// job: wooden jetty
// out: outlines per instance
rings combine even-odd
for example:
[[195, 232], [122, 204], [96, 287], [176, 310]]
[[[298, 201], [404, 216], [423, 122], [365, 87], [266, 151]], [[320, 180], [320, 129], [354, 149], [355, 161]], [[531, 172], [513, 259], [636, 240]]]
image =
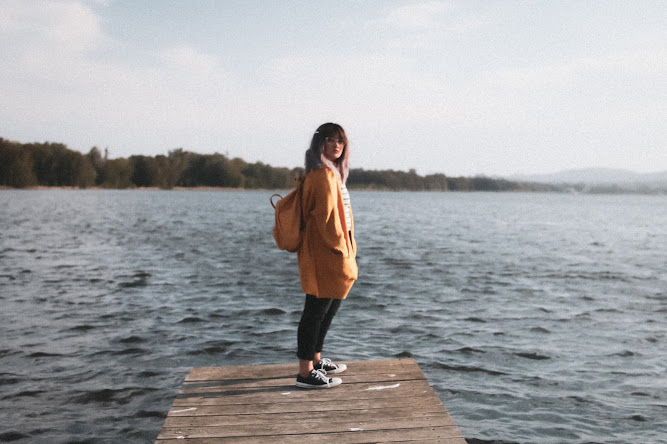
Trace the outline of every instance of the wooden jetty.
[[186, 377], [183, 387], [169, 412], [156, 443], [183, 442], [188, 444], [211, 443], [298, 443], [311, 442], [356, 443], [402, 442], [466, 444], [465, 440], [414, 359], [392, 359], [388, 360], [346, 362], [349, 369], [340, 375], [344, 384], [332, 389], [299, 389], [294, 385], [298, 367], [296, 363], [269, 365], [193, 368]]

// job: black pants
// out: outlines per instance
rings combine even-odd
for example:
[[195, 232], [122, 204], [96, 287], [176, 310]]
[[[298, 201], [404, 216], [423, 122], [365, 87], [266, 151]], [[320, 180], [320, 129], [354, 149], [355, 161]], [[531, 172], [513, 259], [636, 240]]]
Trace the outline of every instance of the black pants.
[[299, 324], [297, 336], [298, 343], [297, 358], [305, 360], [313, 360], [315, 354], [322, 351], [324, 340], [332, 320], [338, 310], [342, 300], [326, 298], [318, 298], [312, 295], [306, 295], [305, 307]]

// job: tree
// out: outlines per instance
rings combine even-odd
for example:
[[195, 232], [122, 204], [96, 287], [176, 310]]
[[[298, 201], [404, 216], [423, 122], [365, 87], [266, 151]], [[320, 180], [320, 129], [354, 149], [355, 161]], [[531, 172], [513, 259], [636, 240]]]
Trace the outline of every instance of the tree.
[[104, 188], [117, 189], [125, 189], [133, 186], [132, 178], [133, 172], [131, 162], [127, 159], [123, 158], [106, 160], [102, 171], [101, 176], [98, 180], [98, 184]]
[[4, 139], [0, 138], [0, 185], [18, 188], [23, 188], [37, 185], [38, 181], [33, 169], [33, 160], [32, 153], [16, 142], [11, 142]]
[[186, 187], [193, 187], [202, 186], [204, 181], [203, 178], [203, 174], [206, 162], [206, 158], [204, 155], [191, 153], [188, 157], [187, 166], [182, 173], [179, 180], [179, 185]]
[[132, 170], [132, 183], [138, 187], [149, 187], [156, 186], [158, 182], [157, 178], [158, 174], [158, 168], [155, 159], [141, 155], [130, 156], [130, 162]]
[[424, 181], [425, 189], [429, 191], [448, 191], [448, 186], [447, 177], [443, 174], [431, 174], [433, 175], [428, 175], [424, 177]]
[[454, 178], [448, 177], [447, 180], [448, 189], [452, 191], [471, 191], [471, 184], [469, 179], [464, 177], [456, 177]]
[[80, 188], [86, 188], [95, 184], [97, 173], [89, 157], [76, 153], [74, 156], [74, 177], [73, 186], [76, 186]]

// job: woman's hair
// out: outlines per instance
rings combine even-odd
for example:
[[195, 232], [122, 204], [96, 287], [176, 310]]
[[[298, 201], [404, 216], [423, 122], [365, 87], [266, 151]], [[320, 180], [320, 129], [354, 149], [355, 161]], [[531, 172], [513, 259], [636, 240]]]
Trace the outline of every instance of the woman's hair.
[[[311, 171], [319, 168], [323, 165], [326, 165], [339, 175], [342, 183], [346, 183], [349, 172], [349, 151], [348, 140], [344, 130], [340, 125], [333, 123], [325, 123], [316, 130], [313, 136], [310, 146], [305, 155], [305, 173], [307, 174]], [[327, 159], [321, 151], [327, 137], [339, 138], [344, 141], [343, 151], [340, 157], [333, 162]]]

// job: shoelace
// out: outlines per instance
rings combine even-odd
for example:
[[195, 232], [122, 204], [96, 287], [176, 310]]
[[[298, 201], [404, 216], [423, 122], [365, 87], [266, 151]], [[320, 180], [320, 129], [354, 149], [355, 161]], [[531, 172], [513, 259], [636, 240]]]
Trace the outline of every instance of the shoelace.
[[[326, 376], [326, 370], [314, 369], [311, 373], [316, 379], [320, 380], [324, 382], [329, 382], [329, 380]], [[315, 374], [313, 375], [313, 371]]]
[[330, 358], [324, 358], [320, 360], [320, 365], [323, 370], [325, 366], [335, 370], [337, 367], [338, 369], [338, 365], [333, 363]]

